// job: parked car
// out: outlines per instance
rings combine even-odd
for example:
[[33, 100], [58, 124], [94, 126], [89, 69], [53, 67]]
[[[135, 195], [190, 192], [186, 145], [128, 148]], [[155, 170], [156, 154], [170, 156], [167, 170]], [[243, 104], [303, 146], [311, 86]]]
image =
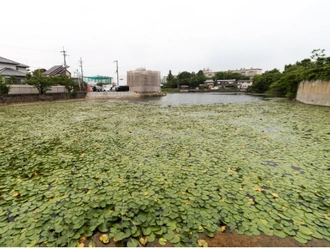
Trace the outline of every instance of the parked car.
[[92, 89], [94, 93], [95, 92], [101, 92], [102, 91], [102, 87], [101, 87], [97, 85], [93, 85]]
[[110, 85], [103, 85], [102, 90], [103, 91], [107, 91], [105, 92], [111, 91], [111, 87], [113, 86]]
[[116, 87], [116, 91], [129, 91], [129, 86], [127, 85], [123, 86], [120, 86]]

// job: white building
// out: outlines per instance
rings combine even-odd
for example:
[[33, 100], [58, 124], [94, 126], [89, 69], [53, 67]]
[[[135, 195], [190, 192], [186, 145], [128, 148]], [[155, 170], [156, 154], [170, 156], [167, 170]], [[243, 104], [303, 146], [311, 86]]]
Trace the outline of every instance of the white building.
[[246, 90], [250, 85], [251, 87], [253, 83], [252, 80], [239, 80], [237, 83], [237, 88], [241, 90], [242, 91], [246, 91]]
[[262, 69], [258, 68], [252, 68], [248, 69], [242, 68], [238, 70], [237, 69], [235, 70], [228, 70], [228, 72], [234, 73], [238, 73], [244, 76], [246, 76], [250, 78], [251, 80], [255, 75], [259, 75], [262, 74]]

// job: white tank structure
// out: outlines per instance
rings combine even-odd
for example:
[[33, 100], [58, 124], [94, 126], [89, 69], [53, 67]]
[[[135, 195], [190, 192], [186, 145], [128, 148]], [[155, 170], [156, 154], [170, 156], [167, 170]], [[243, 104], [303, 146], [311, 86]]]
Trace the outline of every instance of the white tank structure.
[[144, 68], [139, 68], [135, 70], [127, 72], [127, 85], [129, 86], [129, 90], [138, 93], [150, 93], [157, 92], [157, 93], [161, 91], [160, 80], [160, 71], [155, 71], [147, 70]]

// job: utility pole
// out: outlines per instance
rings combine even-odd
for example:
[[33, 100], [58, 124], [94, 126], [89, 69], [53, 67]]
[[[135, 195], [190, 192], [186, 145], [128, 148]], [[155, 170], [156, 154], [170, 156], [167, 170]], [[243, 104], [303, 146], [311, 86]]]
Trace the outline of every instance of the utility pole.
[[76, 73], [77, 79], [80, 91], [81, 91], [81, 82], [79, 76], [79, 72], [77, 68]]
[[63, 53], [64, 63], [64, 68], [67, 69], [68, 67], [66, 63], [66, 58], [68, 55], [67, 56], [67, 51], [64, 50], [64, 46], [62, 51], [59, 52]]
[[84, 84], [83, 73], [83, 62], [81, 57], [79, 61], [78, 60], [79, 64], [79, 65], [81, 69], [81, 74], [82, 84]]
[[116, 63], [116, 68], [117, 82], [117, 88], [119, 85], [119, 78], [118, 65], [118, 60], [115, 60], [114, 63]]

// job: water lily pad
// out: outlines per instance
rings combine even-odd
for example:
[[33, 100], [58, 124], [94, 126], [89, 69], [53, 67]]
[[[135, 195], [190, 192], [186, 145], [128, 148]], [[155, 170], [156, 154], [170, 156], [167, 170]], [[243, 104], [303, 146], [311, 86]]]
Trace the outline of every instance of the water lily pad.
[[305, 244], [309, 241], [299, 236], [294, 236], [294, 239], [300, 243]]
[[132, 238], [131, 237], [127, 243], [127, 246], [130, 247], [138, 247], [139, 245], [139, 241], [135, 239]]
[[105, 234], [102, 234], [99, 239], [100, 239], [100, 242], [101, 240], [104, 244], [108, 244], [110, 242], [110, 238], [109, 235]]
[[142, 245], [146, 245], [148, 241], [148, 237], [141, 237], [139, 240], [139, 241]]
[[159, 242], [160, 245], [165, 246], [167, 242], [168, 241], [164, 238], [159, 238], [158, 242]]

